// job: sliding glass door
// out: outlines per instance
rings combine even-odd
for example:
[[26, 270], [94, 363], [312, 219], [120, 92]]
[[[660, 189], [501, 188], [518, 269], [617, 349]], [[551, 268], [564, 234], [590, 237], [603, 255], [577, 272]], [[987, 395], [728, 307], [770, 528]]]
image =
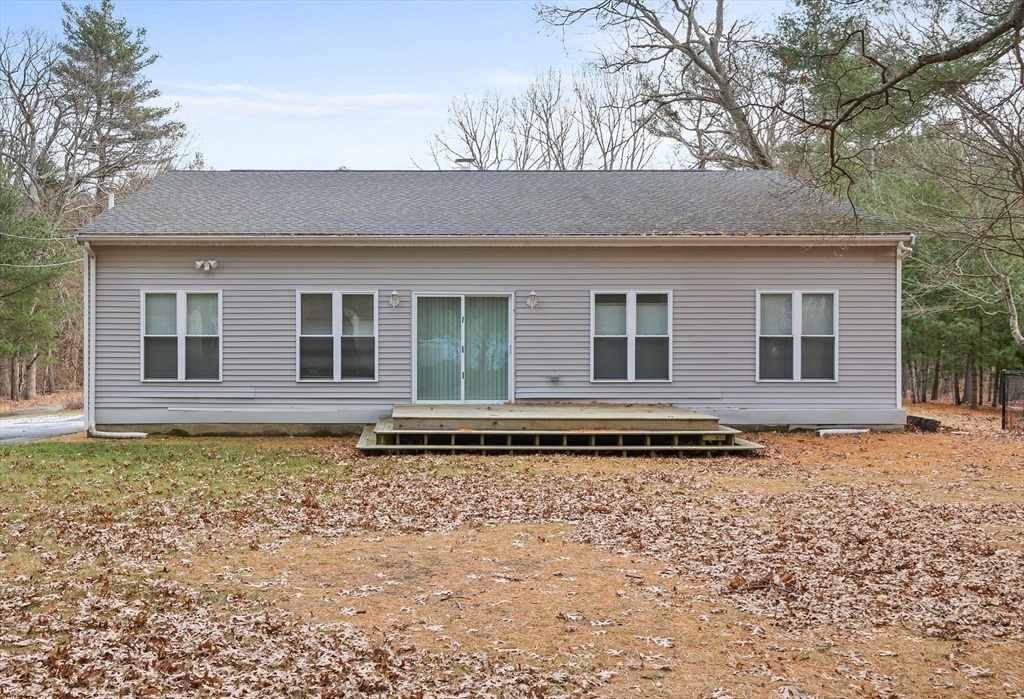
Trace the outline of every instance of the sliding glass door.
[[465, 297], [465, 401], [508, 401], [509, 369], [508, 365], [509, 349], [509, 297]]
[[418, 296], [416, 300], [416, 400], [425, 402], [436, 401], [458, 402], [462, 401], [499, 402], [509, 400], [509, 359], [510, 349], [509, 320], [510, 296], [463, 296]]
[[462, 349], [462, 297], [419, 297], [417, 303], [417, 399], [424, 401], [461, 401]]

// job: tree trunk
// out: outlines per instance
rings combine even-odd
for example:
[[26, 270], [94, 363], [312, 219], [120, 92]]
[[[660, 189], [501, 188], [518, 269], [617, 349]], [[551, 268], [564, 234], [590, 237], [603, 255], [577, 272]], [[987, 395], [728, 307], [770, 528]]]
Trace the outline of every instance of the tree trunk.
[[25, 395], [26, 399], [31, 400], [37, 398], [37, 381], [38, 359], [39, 355], [37, 352], [30, 361], [27, 367], [27, 373], [25, 377]]
[[911, 402], [915, 404], [918, 402], [918, 393], [919, 373], [917, 361], [916, 360], [911, 362], [909, 367], [910, 389], [910, 394]]
[[952, 384], [953, 384], [954, 404], [958, 406], [962, 404], [961, 394], [960, 391], [959, 376], [957, 372], [954, 372]]
[[936, 359], [934, 374], [931, 391], [931, 400], [934, 401], [938, 400], [940, 388], [941, 364], [941, 351]]
[[978, 388], [977, 384], [978, 376], [978, 372], [972, 355], [969, 359], [967, 369], [967, 378], [970, 382], [970, 393], [965, 385], [965, 398], [969, 403], [970, 410], [977, 410], [979, 404], [978, 397]]
[[10, 375], [10, 397], [12, 401], [19, 401], [21, 398], [20, 381], [19, 362], [17, 357], [12, 357]]

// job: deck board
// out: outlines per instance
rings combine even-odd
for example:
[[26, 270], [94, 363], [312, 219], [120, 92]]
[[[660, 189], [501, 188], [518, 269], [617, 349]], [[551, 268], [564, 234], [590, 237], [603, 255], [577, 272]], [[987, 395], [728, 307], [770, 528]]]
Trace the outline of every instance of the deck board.
[[365, 426], [357, 447], [362, 453], [433, 452], [453, 453], [458, 452], [515, 452], [536, 453], [540, 452], [620, 454], [624, 456], [630, 454], [638, 455], [655, 453], [664, 454], [683, 454], [710, 455], [718, 453], [732, 453], [749, 454], [761, 450], [765, 446], [743, 439], [734, 437], [732, 444], [674, 445], [665, 444], [659, 445], [606, 445], [496, 444], [379, 444], [373, 426]]
[[[742, 430], [720, 425], [713, 430], [703, 429], [665, 429], [653, 430], [639, 429], [616, 429], [609, 425], [592, 428], [570, 429], [572, 430], [560, 429], [552, 425], [549, 429], [530, 429], [528, 434], [547, 435], [561, 435], [565, 434], [582, 435], [678, 435], [741, 434]], [[484, 429], [461, 428], [457, 429], [412, 429], [395, 427], [392, 417], [382, 415], [374, 429], [379, 434], [448, 434], [455, 432], [462, 434], [520, 434], [528, 430], [509, 428], [502, 426]]]
[[480, 405], [453, 404], [449, 405], [395, 405], [392, 415], [395, 430], [431, 430], [494, 429], [531, 431], [549, 429], [565, 431], [587, 430], [628, 431], [677, 431], [681, 430], [712, 431], [718, 428], [718, 419], [710, 415], [666, 405], [622, 405], [587, 403], [549, 403], [539, 404], [520, 403], [514, 404]]

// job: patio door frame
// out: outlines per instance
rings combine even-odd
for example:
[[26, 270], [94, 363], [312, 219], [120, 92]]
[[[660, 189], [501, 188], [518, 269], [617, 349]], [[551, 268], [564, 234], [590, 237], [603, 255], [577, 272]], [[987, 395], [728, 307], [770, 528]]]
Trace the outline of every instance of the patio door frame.
[[[514, 339], [515, 317], [515, 292], [478, 292], [412, 292], [411, 324], [412, 328], [411, 341], [412, 346], [411, 403], [418, 404], [498, 404], [515, 402], [515, 344]], [[461, 344], [460, 359], [460, 400], [421, 400], [418, 396], [418, 307], [420, 298], [460, 298], [460, 340]], [[465, 400], [466, 386], [466, 298], [488, 297], [508, 298], [508, 327], [507, 331], [508, 349], [506, 370], [507, 376], [507, 400]]]

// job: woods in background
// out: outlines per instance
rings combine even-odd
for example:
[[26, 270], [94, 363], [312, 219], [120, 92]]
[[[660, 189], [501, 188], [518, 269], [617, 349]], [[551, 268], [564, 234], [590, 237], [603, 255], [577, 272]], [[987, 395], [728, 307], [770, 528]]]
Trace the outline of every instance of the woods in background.
[[145, 76], [145, 70], [159, 58], [147, 47], [145, 29], [133, 29], [114, 13], [113, 2], [102, 0], [98, 6], [87, 5], [77, 8], [64, 3], [63, 36], [53, 37], [32, 29], [0, 36], [0, 329], [0, 394], [16, 400], [80, 385], [82, 378], [81, 250], [73, 244], [73, 233], [105, 208], [110, 194], [119, 200], [182, 159], [189, 138], [184, 124], [171, 118], [175, 109], [151, 105], [160, 94]]

